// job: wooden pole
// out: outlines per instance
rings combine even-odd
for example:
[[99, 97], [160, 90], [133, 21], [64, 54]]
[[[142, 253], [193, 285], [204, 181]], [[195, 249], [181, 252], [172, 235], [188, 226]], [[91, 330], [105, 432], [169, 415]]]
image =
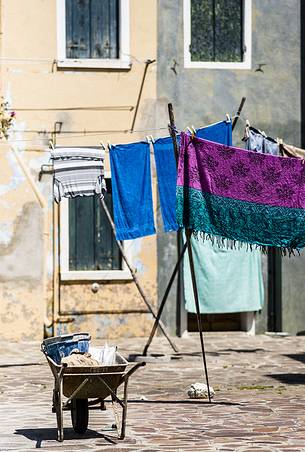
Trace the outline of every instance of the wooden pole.
[[239, 118], [242, 110], [246, 101], [246, 97], [242, 97], [241, 101], [236, 114], [232, 124], [232, 129], [233, 131]]
[[[198, 293], [194, 265], [191, 242], [191, 230], [186, 229], [186, 238], [189, 260], [192, 281], [192, 285], [195, 302], [196, 310], [197, 321], [200, 339], [203, 363], [207, 386], [209, 403], [211, 403], [211, 398], [209, 384], [207, 366], [204, 345], [202, 324], [200, 310]], [[170, 121], [170, 131], [173, 142], [177, 165], [178, 163], [179, 153], [174, 115], [172, 104], [168, 104], [169, 117]]]
[[[118, 246], [121, 253], [122, 257], [126, 264], [131, 274], [137, 288], [142, 298], [148, 309], [155, 319], [157, 319], [157, 316], [154, 311], [151, 305], [147, 299], [142, 288], [134, 270], [130, 264], [123, 247], [119, 240], [115, 240]], [[104, 210], [111, 227], [114, 236], [115, 238], [115, 226], [108, 208], [104, 200], [101, 198], [101, 205]], [[175, 352], [179, 352], [177, 348], [169, 336], [163, 323], [159, 320], [159, 326], [162, 332]]]

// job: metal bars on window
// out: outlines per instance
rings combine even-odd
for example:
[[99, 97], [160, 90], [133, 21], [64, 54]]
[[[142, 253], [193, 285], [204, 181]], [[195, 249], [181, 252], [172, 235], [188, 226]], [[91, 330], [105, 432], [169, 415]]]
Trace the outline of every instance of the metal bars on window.
[[242, 62], [244, 52], [243, 33], [244, 11], [244, 0], [191, 0], [191, 43], [190, 47], [191, 61], [214, 62]]

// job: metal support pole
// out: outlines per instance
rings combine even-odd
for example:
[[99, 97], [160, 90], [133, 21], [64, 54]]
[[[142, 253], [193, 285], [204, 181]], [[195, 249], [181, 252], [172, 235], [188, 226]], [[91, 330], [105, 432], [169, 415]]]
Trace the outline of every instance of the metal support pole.
[[187, 247], [187, 243], [185, 243], [183, 247], [182, 251], [176, 264], [173, 272], [170, 279], [167, 287], [158, 310], [157, 316], [155, 320], [154, 324], [147, 342], [144, 348], [143, 352], [143, 356], [147, 356], [147, 352], [155, 334], [160, 321], [161, 316], [166, 302], [173, 283], [177, 273], [180, 267], [181, 262]]
[[198, 292], [196, 279], [192, 249], [191, 238], [191, 231], [187, 228], [185, 232], [186, 234], [186, 239], [188, 251], [189, 260], [191, 275], [193, 289], [196, 311], [197, 322], [199, 333], [202, 352], [202, 356], [203, 360], [205, 374], [207, 386], [209, 402], [211, 402], [211, 398], [209, 384], [207, 367], [206, 360], [204, 345], [203, 334], [202, 321], [200, 311]]
[[136, 120], [140, 103], [144, 85], [147, 73], [148, 67], [148, 66], [156, 61], [157, 60], [148, 60], [145, 62], [145, 66], [141, 84], [139, 93], [136, 105], [133, 119], [131, 127], [131, 132], [135, 131], [134, 130]]
[[[142, 298], [148, 309], [156, 320], [157, 316], [154, 311], [152, 307], [146, 297], [137, 277], [134, 270], [130, 264], [123, 247], [120, 242], [116, 240], [118, 246], [121, 253], [122, 257], [126, 264], [131, 274], [135, 284]], [[115, 238], [115, 226], [110, 213], [106, 204], [102, 198], [101, 200], [101, 205], [104, 210], [111, 227], [114, 236]], [[169, 336], [163, 323], [160, 320], [159, 325], [162, 332], [167, 339], [173, 350], [176, 352], [179, 351]]]
[[[186, 240], [189, 258], [192, 282], [193, 292], [195, 301], [198, 327], [200, 338], [201, 348], [204, 367], [205, 374], [208, 393], [208, 399], [211, 404], [211, 398], [209, 384], [207, 367], [206, 360], [203, 337], [202, 322], [200, 313], [199, 300], [195, 273], [191, 242], [191, 230], [186, 229]], [[177, 164], [178, 164], [179, 152], [176, 133], [175, 128], [175, 122], [172, 104], [168, 104], [169, 117], [170, 121], [170, 131], [173, 142]]]

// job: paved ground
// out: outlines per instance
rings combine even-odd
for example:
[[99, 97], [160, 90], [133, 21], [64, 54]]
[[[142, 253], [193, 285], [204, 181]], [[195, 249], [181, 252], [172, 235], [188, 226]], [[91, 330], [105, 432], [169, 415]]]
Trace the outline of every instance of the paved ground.
[[[305, 337], [276, 338], [265, 336], [250, 337], [242, 333], [210, 333], [205, 335], [210, 381], [217, 393], [212, 404], [202, 401], [191, 401], [185, 393], [191, 382], [204, 381], [199, 350], [199, 341], [196, 335], [177, 341], [181, 352], [180, 359], [149, 364], [133, 376], [130, 382], [129, 407], [126, 439], [121, 443], [109, 429], [113, 421], [113, 413], [109, 403], [105, 412], [96, 411], [90, 412], [89, 429], [83, 438], [74, 433], [71, 427], [70, 413], [65, 412], [65, 441], [60, 445], [56, 440], [56, 426], [55, 415], [51, 413], [52, 376], [36, 343], [9, 344], [0, 350], [0, 451], [24, 451], [41, 448], [57, 451], [195, 451], [305, 451]], [[119, 341], [123, 354], [141, 351], [144, 341], [137, 339]], [[154, 342], [151, 352], [170, 352], [166, 342], [158, 338]]]

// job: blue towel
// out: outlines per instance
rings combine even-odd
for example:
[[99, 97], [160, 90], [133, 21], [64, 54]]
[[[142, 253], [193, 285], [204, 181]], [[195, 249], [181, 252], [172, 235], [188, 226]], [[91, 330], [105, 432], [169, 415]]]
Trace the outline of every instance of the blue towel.
[[116, 230], [116, 236], [117, 240], [133, 239], [153, 234], [155, 233], [153, 212], [152, 189], [150, 163], [150, 145], [146, 142], [133, 143], [111, 146], [110, 154], [113, 205], [114, 211], [114, 219]]
[[224, 144], [231, 146], [232, 144], [232, 122], [223, 121], [203, 128], [198, 129], [196, 132], [196, 136], [200, 138], [219, 143]]
[[156, 167], [158, 182], [158, 187], [161, 211], [165, 232], [174, 231], [178, 231], [178, 225], [176, 221], [176, 187], [177, 171], [173, 145], [171, 136], [155, 140], [154, 145], [154, 152]]
[[[176, 220], [176, 182], [177, 176], [176, 163], [172, 141], [170, 137], [155, 139], [154, 146], [154, 154], [155, 158], [161, 211], [165, 232], [174, 231], [178, 231], [178, 226]], [[223, 121], [197, 130], [196, 135], [201, 138], [229, 145], [232, 145], [232, 126], [231, 122]], [[180, 138], [178, 135], [178, 142]]]

